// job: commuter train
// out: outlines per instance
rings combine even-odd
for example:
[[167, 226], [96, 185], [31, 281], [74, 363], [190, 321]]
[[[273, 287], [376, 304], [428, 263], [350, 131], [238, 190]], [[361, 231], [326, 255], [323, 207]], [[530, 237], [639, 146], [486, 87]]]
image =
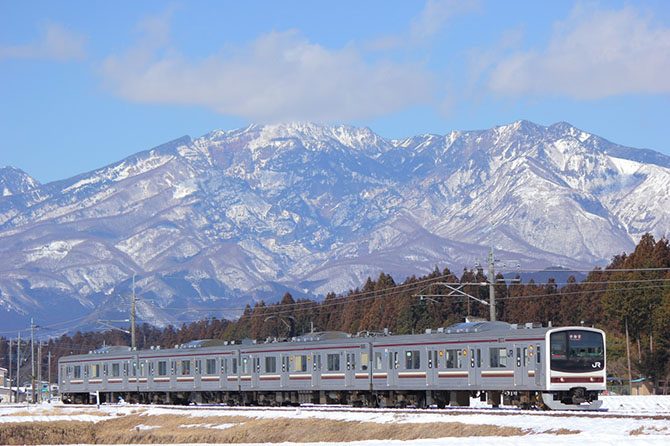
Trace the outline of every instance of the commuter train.
[[195, 341], [168, 349], [132, 350], [128, 347], [107, 347], [86, 354], [62, 357], [59, 361], [59, 383], [64, 402], [71, 403], [116, 402], [122, 400], [133, 403], [184, 404], [225, 403], [231, 405], [265, 405], [338, 404], [375, 407], [437, 407], [469, 405], [471, 397], [478, 397], [495, 406], [502, 404], [560, 410], [598, 409], [603, 402], [597, 398], [606, 387], [605, 334], [601, 330], [584, 327], [545, 327], [535, 324], [518, 325], [501, 322], [464, 322], [452, 326], [414, 335], [364, 334], [354, 335], [338, 332], [312, 333], [289, 340], [258, 343], [245, 340], [239, 343], [215, 340]]

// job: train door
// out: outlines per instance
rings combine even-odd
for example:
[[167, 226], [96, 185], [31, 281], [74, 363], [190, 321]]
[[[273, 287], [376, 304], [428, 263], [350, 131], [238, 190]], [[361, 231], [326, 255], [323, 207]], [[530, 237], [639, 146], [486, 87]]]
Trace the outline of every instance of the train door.
[[280, 385], [282, 388], [286, 387], [289, 383], [289, 358], [288, 354], [284, 354], [280, 354], [281, 360], [281, 372]]
[[537, 344], [535, 347], [535, 354], [534, 367], [535, 383], [537, 387], [541, 387], [543, 383], [542, 378], [542, 364], [543, 354], [541, 345]]
[[388, 368], [387, 383], [390, 388], [394, 388], [398, 383], [398, 378], [399, 360], [400, 362], [399, 353], [397, 350], [386, 349], [385, 352], [387, 355], [387, 364]]
[[312, 376], [312, 387], [316, 389], [320, 388], [321, 377], [322, 363], [322, 358], [320, 353], [315, 353], [313, 352], [311, 356]]
[[254, 356], [250, 356], [251, 364], [251, 388], [255, 388], [259, 387], [260, 381], [259, 374], [260, 376], [261, 367], [260, 362], [261, 358], [257, 355], [252, 355]]
[[428, 348], [427, 351], [428, 360], [427, 363], [427, 376], [426, 378], [428, 386], [435, 386], [438, 382], [438, 374], [440, 366], [440, 355], [442, 351], [435, 349]]
[[355, 375], [357, 367], [357, 360], [355, 352], [347, 352], [345, 355], [345, 387], [352, 387], [355, 383]]
[[469, 365], [468, 382], [469, 386], [474, 388], [479, 385], [480, 380], [480, 376], [482, 363], [482, 359], [481, 348], [470, 347], [468, 350], [469, 361]]
[[515, 361], [514, 386], [522, 386], [527, 385], [529, 376], [529, 345], [514, 344]]

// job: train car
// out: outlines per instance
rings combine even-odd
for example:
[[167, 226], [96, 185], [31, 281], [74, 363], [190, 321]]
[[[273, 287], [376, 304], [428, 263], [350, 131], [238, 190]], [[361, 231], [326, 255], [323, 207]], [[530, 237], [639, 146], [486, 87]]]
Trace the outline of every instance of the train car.
[[64, 401], [81, 403], [125, 401], [147, 403], [226, 403], [231, 405], [342, 404], [378, 407], [421, 407], [455, 405], [468, 405], [471, 397], [486, 399], [494, 406], [501, 404], [554, 409], [596, 409], [601, 406], [597, 396], [606, 388], [605, 335], [601, 330], [584, 327], [543, 327], [532, 324], [519, 325], [500, 322], [466, 322], [446, 328], [415, 335], [368, 334], [356, 336], [338, 332], [313, 333], [287, 341], [258, 343], [249, 341], [238, 343], [212, 340], [196, 341], [170, 349], [131, 350], [127, 347], [109, 347], [83, 355], [63, 357], [59, 360], [59, 381]]

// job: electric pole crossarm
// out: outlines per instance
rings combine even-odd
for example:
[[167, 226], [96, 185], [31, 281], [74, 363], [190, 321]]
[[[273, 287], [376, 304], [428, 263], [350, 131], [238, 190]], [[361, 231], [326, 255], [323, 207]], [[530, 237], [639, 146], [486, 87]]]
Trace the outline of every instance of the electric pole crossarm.
[[423, 289], [426, 290], [435, 285], [440, 285], [451, 291], [447, 294], [426, 294], [422, 293], [413, 295], [415, 297], [464, 297], [472, 299], [477, 302], [489, 306], [489, 302], [469, 294], [461, 289], [465, 286], [483, 286], [489, 284], [485, 282], [477, 283], [457, 283], [435, 282]]

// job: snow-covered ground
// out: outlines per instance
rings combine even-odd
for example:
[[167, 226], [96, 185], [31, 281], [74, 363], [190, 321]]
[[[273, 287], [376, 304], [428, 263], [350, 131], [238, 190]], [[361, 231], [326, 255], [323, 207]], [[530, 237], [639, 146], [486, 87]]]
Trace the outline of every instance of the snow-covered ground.
[[[592, 413], [522, 411], [506, 409], [495, 410], [480, 410], [481, 406], [468, 409], [456, 409], [440, 411], [398, 411], [340, 408], [331, 406], [269, 409], [255, 408], [137, 406], [131, 405], [103, 405], [98, 409], [94, 406], [86, 407], [42, 404], [38, 406], [12, 405], [0, 405], [0, 423], [35, 421], [75, 420], [93, 422], [134, 414], [144, 417], [170, 414], [194, 417], [213, 417], [240, 416], [252, 418], [319, 419], [382, 423], [427, 423], [456, 422], [473, 425], [491, 425], [520, 428], [528, 431], [529, 435], [508, 437], [467, 437], [415, 440], [410, 442], [382, 440], [356, 442], [352, 444], [363, 446], [404, 445], [409, 443], [424, 446], [457, 444], [461, 446], [489, 444], [495, 440], [496, 446], [515, 445], [530, 445], [537, 446], [562, 444], [567, 445], [670, 445], [670, 396], [604, 396], [604, 407], [609, 410]], [[213, 423], [199, 426], [214, 429], [225, 429], [232, 426]], [[558, 430], [580, 431], [575, 434], [557, 435]], [[146, 424], [138, 424], [138, 429], [151, 429], [148, 417]], [[185, 423], [184, 427], [194, 427]], [[316, 443], [321, 446], [326, 443]]]

